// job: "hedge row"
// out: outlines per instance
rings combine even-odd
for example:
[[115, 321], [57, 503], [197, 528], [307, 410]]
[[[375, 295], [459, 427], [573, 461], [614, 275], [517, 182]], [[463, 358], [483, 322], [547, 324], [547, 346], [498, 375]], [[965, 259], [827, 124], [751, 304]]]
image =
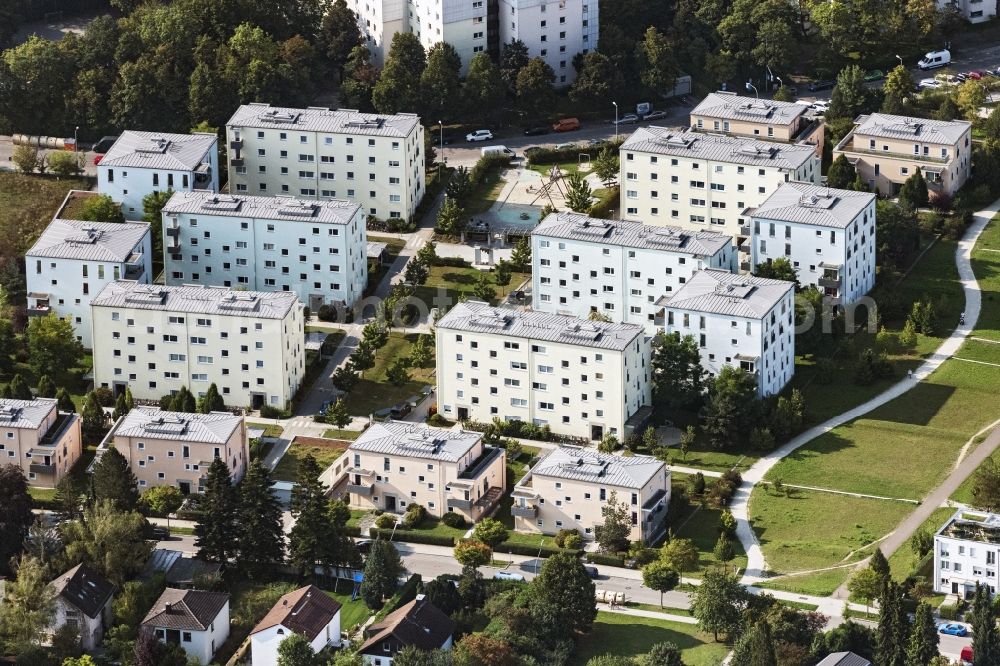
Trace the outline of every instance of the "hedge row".
[[376, 539], [381, 538], [407, 542], [450, 547], [454, 547], [454, 537], [412, 530], [405, 530], [397, 529], [393, 535], [393, 529], [380, 529], [376, 527], [372, 527], [369, 532], [371, 538]]
[[587, 561], [593, 564], [625, 568], [625, 563], [624, 558], [612, 555], [597, 553], [587, 553], [586, 556]]
[[565, 550], [550, 546], [542, 546], [542, 547], [506, 541], [498, 545], [494, 550], [495, 553], [504, 553], [528, 556], [536, 556], [549, 557], [564, 552], [568, 552], [578, 556], [582, 555], [583, 550]]
[[525, 155], [529, 164], [536, 165], [558, 164], [577, 160], [580, 153], [586, 153], [590, 155], [592, 160], [599, 153], [603, 146], [586, 146], [582, 144], [575, 144], [568, 147], [559, 149], [553, 148], [540, 148], [531, 150]]

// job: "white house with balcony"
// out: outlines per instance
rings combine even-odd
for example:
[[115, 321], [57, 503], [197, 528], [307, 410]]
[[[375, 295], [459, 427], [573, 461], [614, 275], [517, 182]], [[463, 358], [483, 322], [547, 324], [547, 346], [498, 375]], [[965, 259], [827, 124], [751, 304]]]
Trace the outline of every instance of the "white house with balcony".
[[935, 592], [957, 595], [961, 598], [967, 598], [974, 594], [976, 584], [987, 585], [991, 594], [997, 593], [998, 579], [998, 554], [1000, 550], [1000, 514], [964, 508], [959, 508], [936, 533], [934, 539], [934, 570], [933, 587]]

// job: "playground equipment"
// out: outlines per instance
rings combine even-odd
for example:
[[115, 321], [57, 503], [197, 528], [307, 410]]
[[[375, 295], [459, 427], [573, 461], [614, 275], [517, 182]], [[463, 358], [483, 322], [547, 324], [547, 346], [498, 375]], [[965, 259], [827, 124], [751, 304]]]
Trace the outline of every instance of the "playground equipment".
[[559, 181], [563, 178], [563, 174], [558, 165], [553, 165], [549, 172], [547, 181], [539, 188], [535, 197], [529, 204], [534, 206], [536, 202], [543, 197], [547, 198], [551, 206], [556, 207], [556, 204], [552, 197], [552, 191], [554, 187], [565, 201], [565, 193]]

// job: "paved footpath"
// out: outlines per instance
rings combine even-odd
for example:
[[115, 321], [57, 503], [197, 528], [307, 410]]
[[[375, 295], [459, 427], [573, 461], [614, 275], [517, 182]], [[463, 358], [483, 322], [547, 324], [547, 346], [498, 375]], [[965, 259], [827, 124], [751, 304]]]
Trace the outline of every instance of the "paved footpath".
[[[753, 487], [781, 460], [805, 444], [840, 425], [860, 417], [907, 392], [932, 373], [946, 360], [955, 354], [975, 326], [981, 310], [981, 293], [971, 266], [970, 256], [973, 246], [986, 225], [1000, 210], [1000, 200], [996, 200], [986, 209], [976, 213], [973, 222], [956, 248], [956, 264], [966, 299], [965, 324], [960, 325], [916, 371], [870, 400], [800, 434], [776, 450], [761, 458], [742, 475], [743, 482], [732, 499], [731, 510], [737, 521], [737, 534], [747, 554], [749, 561], [741, 582], [748, 585], [765, 580], [766, 563], [762, 550], [748, 519], [748, 505]], [[975, 467], [967, 468], [964, 462], [959, 468], [969, 473]], [[924, 506], [930, 506], [932, 511], [938, 504], [927, 501]]]

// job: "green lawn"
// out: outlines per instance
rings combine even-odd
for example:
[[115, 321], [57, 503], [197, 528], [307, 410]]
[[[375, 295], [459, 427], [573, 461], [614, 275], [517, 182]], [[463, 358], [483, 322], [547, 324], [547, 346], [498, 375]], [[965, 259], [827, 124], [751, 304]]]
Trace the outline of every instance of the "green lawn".
[[699, 442], [690, 448], [686, 456], [682, 455], [679, 449], [675, 446], [671, 448], [672, 456], [672, 463], [679, 466], [696, 468], [711, 471], [724, 472], [734, 467], [742, 471], [747, 469], [755, 463], [759, 456], [759, 452], [715, 450], [703, 442]]
[[283, 428], [278, 425], [267, 423], [254, 422], [247, 420], [247, 426], [250, 427], [262, 428], [264, 431], [264, 437], [269, 437], [280, 438], [283, 432]]
[[357, 439], [364, 432], [362, 431], [335, 429], [326, 429], [323, 434], [324, 438], [348, 440], [353, 441]]
[[89, 190], [91, 181], [85, 178], [56, 178], [51, 176], [27, 175], [10, 172], [0, 172], [0, 256], [21, 256], [28, 250], [51, 220], [70, 189]]
[[591, 632], [579, 640], [576, 651], [569, 663], [573, 666], [583, 666], [592, 657], [604, 654], [638, 656], [647, 653], [654, 644], [662, 642], [674, 642], [681, 650], [683, 662], [688, 666], [718, 666], [730, 650], [724, 643], [713, 643], [712, 636], [700, 632], [696, 626], [670, 621], [605, 612], [599, 612]]
[[[900, 582], [913, 573], [919, 562], [919, 559], [909, 546], [909, 544], [904, 544], [889, 557], [889, 561], [892, 577]], [[930, 517], [922, 524], [920, 529], [927, 531], [933, 535], [956, 510], [946, 507], [941, 507], [934, 510]]]
[[[721, 510], [706, 506], [697, 508], [696, 512], [686, 521], [682, 520], [675, 529], [675, 535], [680, 538], [691, 539], [695, 544], [699, 553], [698, 571], [684, 573], [690, 577], [700, 577], [705, 569], [721, 564], [714, 556], [713, 551], [720, 534], [719, 521]], [[746, 568], [747, 559], [741, 543], [736, 539], [733, 546], [737, 556], [729, 563], [730, 567]]]
[[320, 470], [324, 470], [340, 457], [347, 448], [347, 443], [317, 438], [311, 438], [297, 437], [292, 443], [288, 450], [279, 461], [272, 474], [273, 480], [292, 481], [297, 480], [299, 462], [307, 455], [312, 455], [318, 463]]
[[978, 321], [975, 336], [1000, 341], [1000, 216], [996, 216], [981, 235], [972, 253], [972, 266], [983, 294], [983, 308]]
[[[553, 536], [546, 536], [536, 533], [522, 533], [514, 531], [514, 519], [510, 512], [513, 501], [510, 492], [526, 473], [542, 449], [523, 445], [521, 455], [513, 460], [507, 458], [507, 488], [500, 505], [494, 517], [501, 521], [509, 531], [506, 543], [534, 547], [543, 546], [547, 548], [556, 548]], [[504, 552], [503, 543], [495, 551]]]
[[497, 201], [506, 183], [500, 176], [501, 169], [492, 169], [487, 172], [485, 177], [478, 187], [477, 186], [466, 200], [463, 207], [467, 215], [481, 214], [489, 210]]
[[1000, 365], [1000, 343], [988, 342], [977, 340], [967, 340], [955, 356], [962, 359], [967, 359]]
[[[354, 627], [368, 619], [371, 612], [360, 598], [352, 602], [350, 593], [326, 591], [326, 594], [342, 604], [341, 612], [341, 630], [350, 632]], [[352, 583], [345, 581], [338, 586], [340, 590], [350, 589]]]
[[385, 346], [377, 351], [374, 367], [365, 371], [363, 377], [345, 397], [347, 411], [353, 415], [366, 416], [384, 408], [390, 407], [420, 394], [423, 387], [434, 383], [433, 376], [434, 370], [432, 361], [426, 368], [410, 368], [410, 380], [399, 386], [393, 385], [386, 380], [386, 370], [396, 358], [408, 358], [412, 347], [417, 338], [417, 334], [405, 334], [392, 332]]
[[[414, 297], [421, 300], [430, 307], [435, 307], [439, 305], [439, 299], [443, 296], [446, 300], [442, 305], [451, 306], [462, 297], [469, 299], [475, 298], [473, 291], [481, 270], [473, 267], [435, 266], [430, 268], [428, 279], [423, 286], [416, 287]], [[494, 302], [502, 298], [522, 282], [531, 276], [527, 273], [513, 273], [510, 283], [504, 287], [496, 286], [495, 281], [495, 271], [486, 271], [489, 282], [494, 285]]]
[[780, 590], [818, 596], [829, 596], [846, 580], [851, 570], [848, 566], [843, 568], [803, 575], [784, 577], [768, 582], [759, 584], [756, 586], [766, 589]]

